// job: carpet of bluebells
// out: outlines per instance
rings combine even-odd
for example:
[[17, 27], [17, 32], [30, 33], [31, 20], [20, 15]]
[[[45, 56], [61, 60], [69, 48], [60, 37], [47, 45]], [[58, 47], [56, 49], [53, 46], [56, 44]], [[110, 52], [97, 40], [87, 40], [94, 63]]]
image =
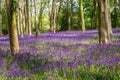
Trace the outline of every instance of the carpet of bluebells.
[[0, 80], [120, 80], [120, 30], [119, 28], [117, 29], [113, 29], [112, 43], [108, 44], [100, 45], [98, 43], [98, 32], [95, 30], [89, 30], [83, 33], [84, 32], [78, 31], [71, 31], [52, 33], [53, 32], [45, 33], [41, 33], [39, 37], [36, 40], [35, 35], [25, 35], [24, 38], [19, 37], [20, 53], [15, 55], [11, 54], [10, 55], [9, 43], [9, 39], [8, 35], [7, 35], [0, 37]]

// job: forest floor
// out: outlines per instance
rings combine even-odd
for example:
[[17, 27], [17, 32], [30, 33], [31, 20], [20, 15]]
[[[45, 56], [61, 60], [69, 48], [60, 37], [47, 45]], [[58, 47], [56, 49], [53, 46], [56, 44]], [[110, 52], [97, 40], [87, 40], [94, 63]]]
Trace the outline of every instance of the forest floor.
[[35, 39], [35, 35], [25, 35], [22, 39], [19, 35], [20, 54], [18, 55], [12, 55], [10, 54], [9, 45], [9, 39], [8, 35], [7, 35], [0, 37], [0, 80], [104, 80], [102, 79], [109, 80], [119, 80], [120, 78], [120, 30], [119, 28], [117, 29], [113, 29], [112, 43], [103, 45], [99, 45], [98, 42], [98, 32], [95, 30], [89, 30], [83, 33], [84, 32], [78, 31], [71, 31], [52, 33], [53, 32], [45, 33], [41, 33], [39, 37]]

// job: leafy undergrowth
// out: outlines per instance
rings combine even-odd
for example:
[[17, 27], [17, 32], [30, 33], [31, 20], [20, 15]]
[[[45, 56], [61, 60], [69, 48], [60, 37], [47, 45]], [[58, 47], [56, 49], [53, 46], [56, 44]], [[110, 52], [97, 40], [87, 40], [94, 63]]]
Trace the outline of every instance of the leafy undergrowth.
[[104, 45], [98, 45], [98, 37], [97, 31], [93, 30], [87, 31], [84, 33], [77, 31], [60, 32], [56, 33], [43, 33], [36, 39], [34, 35], [31, 36], [25, 35], [24, 39], [19, 37], [19, 42], [21, 49], [20, 48], [20, 53], [16, 55], [10, 54], [9, 47], [9, 39], [7, 35], [5, 36], [0, 37], [0, 80], [119, 80], [120, 78], [120, 29], [114, 29], [113, 32], [114, 32], [114, 36], [112, 38], [112, 43]]

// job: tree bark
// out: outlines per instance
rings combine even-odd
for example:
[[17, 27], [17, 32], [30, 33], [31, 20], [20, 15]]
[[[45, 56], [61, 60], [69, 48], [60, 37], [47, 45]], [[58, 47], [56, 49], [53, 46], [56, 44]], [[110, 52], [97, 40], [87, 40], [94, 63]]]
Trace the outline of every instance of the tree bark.
[[108, 8], [109, 10], [109, 7], [108, 0], [100, 0], [102, 1], [98, 0], [99, 12], [99, 29], [98, 27], [99, 35], [99, 43], [102, 44], [110, 43], [111, 41], [110, 37], [111, 33], [111, 28], [110, 21], [109, 18], [110, 20], [109, 16], [110, 14]]
[[33, 26], [32, 17], [32, 8], [33, 4], [32, 6], [32, 0], [30, 0], [31, 4], [30, 2], [30, 14], [31, 18], [30, 19], [31, 23], [30, 21], [31, 31], [31, 35], [32, 33]]
[[34, 0], [34, 4], [35, 14], [35, 21], [36, 33], [36, 38], [38, 38], [39, 34], [38, 21], [38, 16], [36, 6], [36, 0]]
[[22, 8], [21, 4], [21, 0], [18, 0], [18, 32], [21, 36], [23, 38], [24, 37], [23, 30], [23, 22], [21, 21], [23, 21]]
[[26, 32], [30, 35], [31, 35], [31, 30], [30, 21], [29, 8], [29, 2], [30, 1], [26, 0], [26, 30], [27, 28]]
[[19, 12], [20, 14], [19, 7], [19, 0], [18, 1], [18, 10], [17, 14], [18, 12], [17, 19], [17, 27], [18, 35], [20, 35], [20, 17]]
[[55, 34], [56, 30], [56, 17], [57, 19], [56, 12], [56, 6], [57, 8], [56, 4], [56, 0], [53, 0], [52, 3], [52, 9], [50, 11], [50, 2], [48, 0], [49, 6], [48, 4], [49, 9], [49, 13], [50, 25], [50, 31], [54, 32]]
[[32, 35], [31, 22], [31, 17], [30, 12], [31, 14], [30, 9], [30, 3], [29, 5], [30, 2], [28, 0], [28, 34], [31, 35]]
[[53, 30], [55, 34], [56, 31], [56, 0], [53, 0]]
[[70, 0], [67, 0], [67, 4], [68, 14], [68, 30], [71, 31], [71, 11], [70, 2], [69, 4]]
[[9, 31], [10, 45], [11, 52], [14, 54], [19, 53], [19, 48], [18, 37], [17, 33], [16, 20], [16, 8], [15, 3], [16, 5], [15, 1], [16, 2], [15, 0], [6, 0], [7, 11], [8, 21]]
[[80, 11], [81, 15], [82, 27], [82, 31], [84, 32], [85, 31], [85, 27], [84, 14], [83, 5], [82, 0], [79, 0]]
[[117, 2], [119, 2], [118, 6], [119, 4], [119, 11], [120, 9], [120, 0]]
[[110, 0], [107, 0], [106, 2], [108, 13], [108, 17], [107, 15], [108, 19], [108, 26], [110, 26], [110, 30], [109, 28], [110, 32], [109, 30], [111, 36], [112, 35], [113, 35], [112, 27], [111, 18], [110, 5]]

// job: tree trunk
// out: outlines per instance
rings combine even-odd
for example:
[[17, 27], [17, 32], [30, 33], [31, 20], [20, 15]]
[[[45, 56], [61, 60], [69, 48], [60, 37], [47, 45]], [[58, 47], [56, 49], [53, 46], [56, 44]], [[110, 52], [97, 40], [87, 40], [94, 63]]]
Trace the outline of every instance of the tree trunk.
[[28, 3], [28, 22], [29, 26], [28, 27], [28, 31], [29, 35], [32, 35], [31, 22], [31, 17], [30, 12], [31, 14], [30, 9], [30, 4], [29, 6], [30, 0]]
[[110, 35], [113, 35], [112, 28], [111, 18], [110, 5], [110, 0], [108, 0], [106, 1], [107, 9], [105, 10], [108, 10], [108, 17], [107, 15], [108, 19], [108, 26], [110, 26], [109, 29], [110, 27], [109, 31], [110, 29], [109, 33], [110, 31]]
[[30, 19], [31, 23], [30, 21], [31, 31], [31, 35], [32, 33], [33, 26], [32, 17], [32, 8], [33, 4], [32, 6], [32, 0], [29, 2], [31, 2], [30, 7], [30, 14], [31, 18]]
[[111, 41], [110, 37], [111, 31], [110, 19], [109, 21], [110, 18], [109, 17], [110, 13], [109, 15], [109, 9], [108, 11], [109, 7], [108, 0], [102, 0], [100, 1], [98, 0], [99, 12], [99, 31], [98, 29], [99, 33], [99, 43], [101, 44], [110, 43]]
[[57, 8], [56, 4], [56, 0], [53, 0], [52, 5], [52, 9], [50, 11], [50, 2], [48, 0], [49, 4], [48, 6], [49, 8], [49, 13], [50, 25], [50, 31], [54, 32], [55, 34], [56, 30], [56, 17], [57, 19], [56, 12], [56, 6]]
[[22, 11], [21, 0], [18, 0], [18, 32], [21, 36], [23, 39], [23, 26], [22, 19], [23, 15], [22, 17]]
[[53, 0], [53, 30], [55, 34], [56, 31], [56, 0]]
[[30, 21], [29, 8], [29, 2], [30, 1], [26, 0], [26, 31], [30, 36], [31, 34], [31, 30]]
[[120, 10], [120, 0], [118, 1], [119, 3], [119, 12]]
[[82, 0], [79, 0], [79, 3], [81, 15], [82, 27], [82, 31], [84, 32], [85, 31], [85, 27], [84, 14], [83, 5]]
[[1, 9], [2, 11], [1, 7], [1, 4], [2, 0], [0, 0], [0, 36], [2, 36], [2, 14]]
[[16, 3], [15, 2], [17, 1], [13, 0], [6, 0], [7, 12], [8, 20], [9, 32], [10, 44], [10, 48], [12, 53], [15, 54], [19, 52], [19, 48], [18, 37], [17, 33], [16, 20], [16, 9], [15, 5]]
[[70, 0], [67, 0], [67, 4], [68, 14], [68, 29], [70, 32], [71, 28], [71, 11], [70, 2], [69, 4]]
[[17, 19], [17, 23], [18, 21], [17, 26], [18, 35], [20, 35], [20, 17], [19, 12], [20, 14], [19, 5], [19, 0], [18, 1], [18, 10], [17, 14], [18, 12]]
[[38, 38], [39, 34], [38, 22], [38, 18], [36, 6], [36, 0], [34, 0], [34, 4], [35, 14], [35, 21], [36, 33], [36, 38]]

